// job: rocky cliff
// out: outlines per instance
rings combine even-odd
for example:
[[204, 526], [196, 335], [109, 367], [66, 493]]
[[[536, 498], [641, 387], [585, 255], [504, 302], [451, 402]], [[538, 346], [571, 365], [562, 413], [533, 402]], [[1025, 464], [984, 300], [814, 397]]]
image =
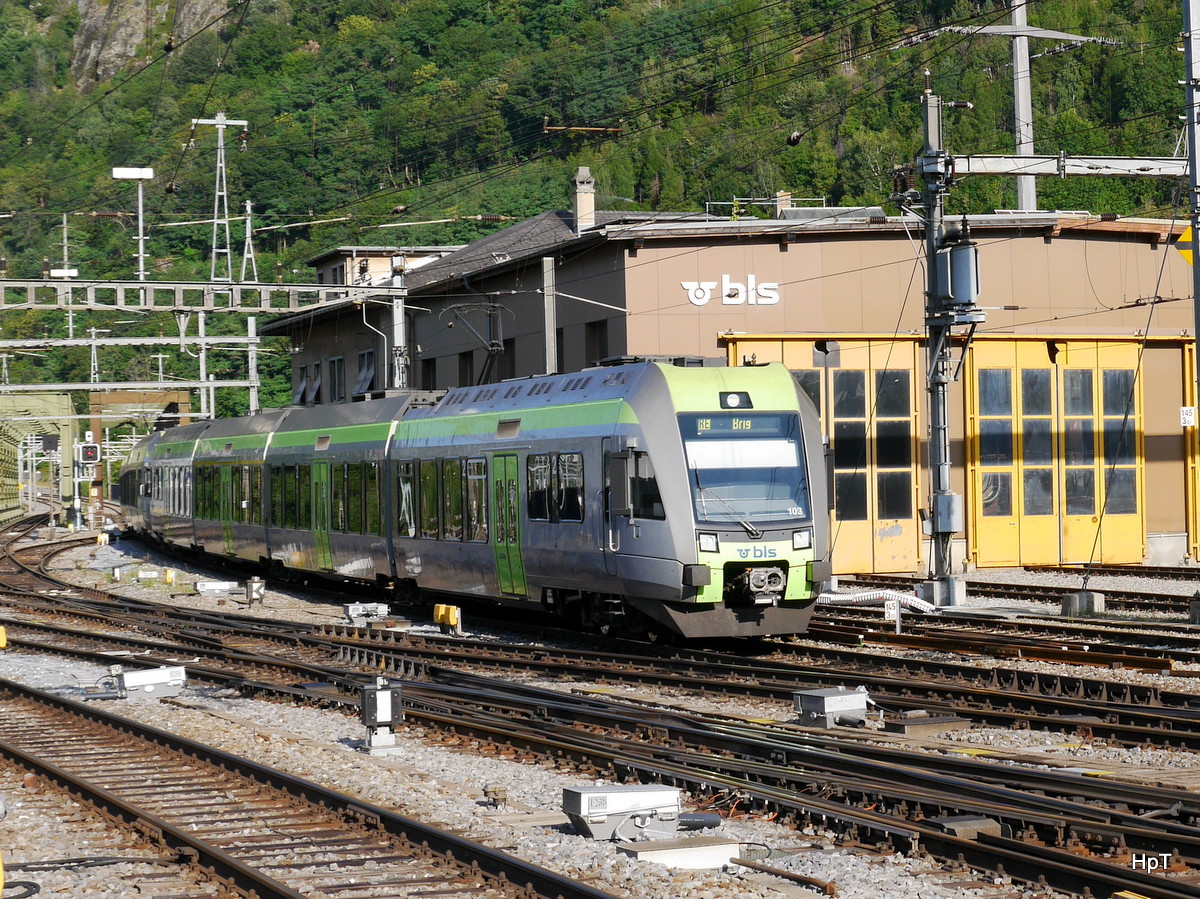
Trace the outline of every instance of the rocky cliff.
[[173, 3], [150, 0], [76, 0], [80, 16], [79, 28], [74, 37], [74, 52], [72, 62], [72, 79], [78, 89], [85, 91], [114, 76], [135, 59], [147, 60], [161, 53], [169, 35], [173, 35], [176, 45], [204, 28], [224, 14], [228, 8], [225, 0], [177, 0]]

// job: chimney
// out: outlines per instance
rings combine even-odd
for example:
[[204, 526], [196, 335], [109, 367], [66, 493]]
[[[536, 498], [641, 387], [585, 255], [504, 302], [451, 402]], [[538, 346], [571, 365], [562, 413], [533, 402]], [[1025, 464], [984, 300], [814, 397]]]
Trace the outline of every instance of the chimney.
[[775, 197], [775, 218], [782, 218], [783, 210], [792, 209], [792, 194], [788, 191], [781, 190], [776, 192]]
[[595, 226], [595, 180], [592, 176], [588, 167], [580, 167], [577, 171], [574, 178], [574, 228], [577, 235]]

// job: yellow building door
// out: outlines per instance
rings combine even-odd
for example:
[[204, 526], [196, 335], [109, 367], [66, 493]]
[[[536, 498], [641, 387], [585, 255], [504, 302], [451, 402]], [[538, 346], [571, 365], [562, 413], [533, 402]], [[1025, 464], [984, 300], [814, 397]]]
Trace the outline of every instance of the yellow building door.
[[1049, 343], [1042, 341], [979, 341], [973, 349], [968, 411], [971, 553], [980, 566], [1056, 564], [1087, 562], [1141, 562], [1144, 548], [1140, 437], [1142, 433], [1137, 378], [1137, 345], [1125, 343]]
[[1141, 563], [1144, 555], [1144, 530], [1142, 506], [1141, 435], [1137, 343], [1073, 343], [1059, 366], [1063, 443], [1059, 482], [1063, 506], [1062, 563]]
[[1060, 527], [1056, 489], [1055, 461], [1057, 449], [1055, 373], [1044, 343], [979, 342], [972, 347], [972, 371], [967, 392], [969, 501], [972, 550], [976, 565], [991, 566], [1030, 564], [1029, 559], [1038, 558], [1044, 564], [1060, 556]]
[[837, 366], [796, 371], [796, 377], [817, 406], [831, 446], [834, 473], [833, 560], [835, 573], [916, 571], [919, 566], [921, 537], [917, 512], [917, 436], [915, 426], [916, 396], [914, 370], [915, 343], [877, 343], [850, 347], [843, 340]]

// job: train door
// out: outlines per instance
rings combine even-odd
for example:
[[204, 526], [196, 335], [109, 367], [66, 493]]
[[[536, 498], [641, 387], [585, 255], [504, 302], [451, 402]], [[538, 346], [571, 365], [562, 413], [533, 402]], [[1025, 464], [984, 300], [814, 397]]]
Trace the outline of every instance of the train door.
[[492, 456], [491, 468], [492, 490], [492, 532], [494, 536], [494, 553], [500, 591], [505, 595], [526, 596], [528, 592], [521, 549], [519, 462], [517, 454], [497, 453]]
[[610, 460], [611, 456], [620, 449], [618, 441], [613, 438], [604, 438], [602, 442], [602, 467], [604, 482], [602, 501], [603, 514], [595, 517], [600, 531], [597, 535], [598, 544], [604, 563], [606, 573], [613, 576], [616, 572], [616, 553], [619, 548], [618, 523], [620, 517], [614, 515], [611, 503], [612, 498]]
[[220, 522], [222, 530], [225, 552], [232, 555], [235, 551], [235, 544], [233, 530], [234, 507], [233, 492], [233, 468], [228, 465], [220, 465], [218, 469], [219, 509]]
[[312, 467], [312, 520], [314, 540], [318, 567], [323, 570], [333, 570], [333, 563], [330, 542], [329, 463], [325, 461], [316, 461]]

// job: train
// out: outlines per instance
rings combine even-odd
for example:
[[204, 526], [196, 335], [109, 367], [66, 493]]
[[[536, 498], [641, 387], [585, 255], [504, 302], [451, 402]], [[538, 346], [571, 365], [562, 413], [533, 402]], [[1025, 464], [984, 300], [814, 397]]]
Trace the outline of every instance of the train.
[[692, 640], [804, 633], [818, 595], [831, 575], [828, 465], [817, 412], [785, 366], [700, 367], [629, 359], [622, 364], [439, 391], [397, 390], [367, 401], [272, 410], [238, 418], [199, 421], [154, 432], [135, 445], [120, 470], [120, 497], [126, 529], [149, 542], [260, 565], [269, 576], [381, 587], [404, 603], [463, 597], [547, 610], [580, 629], [639, 637]]

